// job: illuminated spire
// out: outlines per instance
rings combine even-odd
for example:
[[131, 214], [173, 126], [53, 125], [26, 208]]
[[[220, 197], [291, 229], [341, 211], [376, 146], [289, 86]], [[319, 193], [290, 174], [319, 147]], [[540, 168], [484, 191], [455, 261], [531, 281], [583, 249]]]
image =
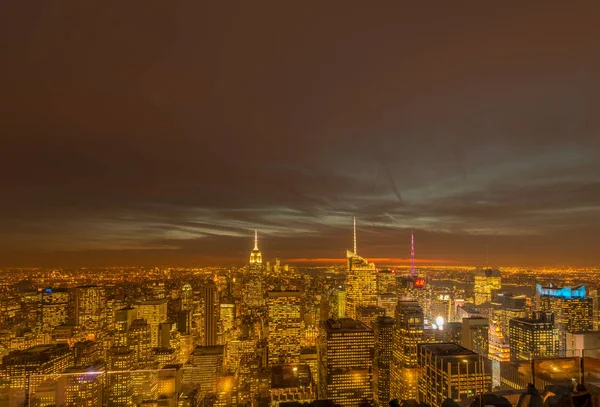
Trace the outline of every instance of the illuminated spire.
[[254, 250], [258, 250], [258, 241], [257, 230], [255, 230], [255, 243]]
[[354, 220], [353, 233], [353, 251], [356, 256], [357, 254], [357, 248], [356, 231], [356, 217], [354, 217], [353, 220]]
[[411, 231], [411, 265], [410, 274], [413, 278], [415, 275], [415, 261], [414, 242], [414, 232], [412, 228]]

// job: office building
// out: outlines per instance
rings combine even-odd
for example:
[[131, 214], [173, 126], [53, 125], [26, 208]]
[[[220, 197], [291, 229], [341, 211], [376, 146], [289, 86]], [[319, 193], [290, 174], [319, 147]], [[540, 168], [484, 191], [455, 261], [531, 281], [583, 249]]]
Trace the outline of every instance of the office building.
[[435, 344], [418, 344], [418, 351], [419, 401], [433, 407], [440, 407], [445, 399], [449, 398], [457, 402], [488, 392], [491, 388], [491, 376], [490, 367], [485, 364], [481, 356], [461, 346], [453, 343], [437, 343]]
[[346, 298], [346, 308], [345, 313], [347, 318], [353, 319], [357, 319], [357, 308], [360, 306], [377, 306], [377, 277], [376, 268], [374, 263], [370, 263], [364, 258], [357, 254], [356, 237], [356, 221], [354, 221], [354, 249], [352, 252], [348, 250], [346, 255], [347, 263], [347, 271], [345, 284]]
[[184, 366], [183, 379], [183, 384], [190, 384], [198, 387], [199, 391], [203, 395], [210, 392], [216, 392], [217, 381], [223, 370], [224, 356], [224, 347], [221, 345], [213, 346], [200, 346], [196, 347], [190, 356], [189, 362]]
[[468, 318], [463, 318], [462, 323], [461, 345], [466, 348], [474, 352], [487, 357], [489, 350], [489, 321], [487, 318], [479, 317], [470, 317]]
[[491, 269], [481, 269], [475, 271], [474, 278], [474, 301], [475, 305], [480, 305], [487, 302], [491, 302], [493, 292], [501, 289], [501, 275], [499, 270]]
[[395, 323], [395, 319], [388, 316], [380, 316], [374, 321], [373, 328], [375, 340], [375, 352], [373, 362], [373, 398], [377, 406], [386, 406], [390, 398], [390, 373], [392, 358], [393, 335]]
[[377, 293], [378, 295], [392, 293], [397, 293], [397, 280], [396, 271], [387, 269], [385, 270], [378, 270], [376, 274]]
[[192, 287], [189, 283], [185, 283], [182, 287], [180, 296], [181, 302], [181, 311], [193, 311], [194, 305], [193, 301], [194, 295]]
[[70, 294], [68, 290], [64, 289], [57, 289], [47, 288], [41, 291], [40, 314], [40, 330], [43, 332], [52, 332], [53, 328], [66, 322], [69, 317], [69, 310]]
[[216, 285], [212, 279], [206, 283], [204, 290], [204, 346], [210, 346], [217, 345], [217, 324], [219, 312], [220, 310]]
[[587, 296], [587, 291], [585, 286], [571, 287], [560, 287], [550, 284], [547, 288], [538, 283], [536, 286], [536, 310], [554, 313], [554, 322], [558, 335], [557, 351], [564, 351], [566, 346], [566, 333], [570, 332], [573, 333], [591, 331], [594, 329], [594, 320], [593, 299]]
[[499, 325], [490, 325], [489, 334], [489, 346], [488, 355], [489, 359], [494, 361], [501, 362], [510, 362], [510, 345], [507, 339], [503, 334], [501, 329]]
[[94, 374], [94, 369], [78, 367], [72, 367], [67, 369], [64, 373], [58, 380], [58, 394], [64, 397], [65, 406], [92, 407], [103, 406], [103, 394], [102, 375]]
[[153, 357], [151, 342], [152, 338], [150, 326], [145, 319], [140, 318], [132, 321], [132, 323], [127, 332], [127, 346], [133, 353], [133, 366], [137, 369], [143, 369], [147, 367], [152, 363]]
[[159, 325], [164, 322], [167, 322], [167, 309], [168, 299], [159, 299], [157, 300], [153, 300], [143, 301], [136, 303], [135, 307], [137, 310], [137, 318], [142, 318], [146, 320], [150, 328], [151, 334], [151, 347], [154, 348], [159, 346]]
[[552, 313], [540, 312], [535, 312], [533, 318], [518, 318], [510, 320], [509, 325], [509, 340], [511, 359], [515, 361], [522, 360], [529, 360], [536, 357], [548, 357], [555, 356], [556, 351], [557, 331], [554, 325], [554, 318]]
[[378, 295], [377, 303], [378, 307], [384, 308], [386, 316], [395, 317], [395, 310], [398, 299], [398, 295], [389, 293], [387, 294], [382, 294]]
[[374, 332], [360, 321], [345, 318], [337, 320], [330, 319], [321, 323], [318, 348], [319, 358], [319, 386], [318, 393], [319, 399], [329, 399], [342, 406], [356, 406], [365, 399], [372, 399], [372, 365], [374, 349]]
[[343, 286], [338, 288], [334, 289], [332, 296], [332, 301], [333, 305], [332, 310], [332, 318], [337, 319], [345, 317], [346, 307], [347, 294]]
[[135, 361], [135, 357], [134, 352], [127, 347], [111, 347], [108, 353], [108, 365], [111, 372], [107, 376], [107, 407], [120, 407], [131, 406], [133, 402], [134, 389], [133, 384], [133, 379], [131, 371], [134, 367]]
[[92, 286], [83, 286], [75, 288], [75, 322], [81, 329], [87, 332], [95, 333], [104, 327], [105, 319], [106, 295], [104, 287]]
[[498, 293], [493, 296], [491, 306], [492, 306], [491, 319], [499, 326], [503, 336], [506, 338], [509, 336], [509, 323], [510, 319], [523, 318], [527, 316], [526, 297], [523, 295], [516, 296], [511, 293]]
[[301, 305], [300, 291], [269, 291], [267, 295], [268, 325], [269, 325], [268, 338], [268, 365], [273, 366], [283, 364], [293, 364], [299, 362], [301, 342], [300, 329], [301, 331], [301, 319], [300, 317]]
[[423, 311], [418, 302], [407, 300], [399, 300], [396, 307], [395, 326], [393, 336], [390, 397], [400, 399], [417, 399], [417, 344], [423, 341], [424, 331], [424, 320]]

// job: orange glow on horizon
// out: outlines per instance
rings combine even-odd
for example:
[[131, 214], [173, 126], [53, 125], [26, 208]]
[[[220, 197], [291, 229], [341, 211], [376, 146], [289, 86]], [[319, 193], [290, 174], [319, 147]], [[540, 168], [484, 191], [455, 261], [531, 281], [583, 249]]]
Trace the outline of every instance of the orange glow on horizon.
[[[321, 264], [328, 264], [326, 263], [340, 264], [345, 263], [347, 259], [341, 258], [292, 258], [285, 261], [291, 264], [295, 263], [308, 264], [306, 263]], [[396, 264], [400, 265], [405, 264], [410, 265], [410, 259], [394, 258], [388, 258], [384, 257], [382, 258], [368, 258], [368, 261], [381, 264]], [[418, 259], [415, 259], [415, 263], [424, 264], [456, 264], [456, 262], [451, 260]]]

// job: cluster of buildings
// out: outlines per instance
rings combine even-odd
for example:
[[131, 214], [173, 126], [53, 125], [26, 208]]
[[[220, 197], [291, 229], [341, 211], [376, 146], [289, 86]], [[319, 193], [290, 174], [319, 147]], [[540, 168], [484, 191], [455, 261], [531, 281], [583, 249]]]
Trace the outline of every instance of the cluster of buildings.
[[[537, 284], [534, 296], [516, 295], [504, 290], [500, 271], [486, 268], [475, 270], [469, 285], [433, 284], [432, 276], [399, 273], [392, 269], [381, 270], [357, 253], [355, 226], [353, 251], [348, 250], [343, 270], [330, 269], [309, 273], [281, 264], [278, 257], [273, 264], [264, 261], [256, 235], [248, 262], [243, 268], [161, 274], [162, 278], [137, 279], [134, 283], [112, 276], [105, 285], [99, 275], [95, 285], [66, 282], [51, 287], [20, 283], [5, 287], [0, 308], [0, 406], [147, 406], [166, 407], [219, 406], [292, 406], [321, 400], [342, 406], [386, 406], [392, 399], [417, 401], [438, 407], [448, 398], [463, 403], [487, 392], [499, 390], [522, 390], [536, 373], [543, 384], [573, 376], [564, 365], [600, 347], [597, 292], [589, 293], [585, 286], [571, 287]], [[561, 363], [539, 365], [534, 373], [535, 362], [561, 359]]]

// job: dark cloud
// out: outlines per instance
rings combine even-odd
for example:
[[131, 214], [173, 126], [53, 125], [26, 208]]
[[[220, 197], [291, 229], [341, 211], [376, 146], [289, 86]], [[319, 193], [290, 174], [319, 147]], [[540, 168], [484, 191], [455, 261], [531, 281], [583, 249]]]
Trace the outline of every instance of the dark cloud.
[[596, 113], [600, 107], [600, 59], [597, 49], [599, 7], [595, 4], [521, 5], [518, 10], [489, 4], [419, 6], [399, 3], [365, 7], [354, 5], [227, 2], [182, 4], [154, 2], [109, 6], [89, 3], [71, 4], [4, 4], [0, 27], [1, 67], [0, 125], [3, 149], [0, 164], [0, 252], [6, 264], [134, 262], [199, 262], [226, 259], [242, 261], [251, 229], [260, 228], [271, 249], [290, 258], [335, 257], [345, 248], [351, 216], [358, 215], [370, 257], [402, 257], [408, 228], [419, 230], [420, 251], [426, 258], [473, 262], [477, 260], [482, 240], [491, 239], [499, 262], [590, 264], [598, 261], [594, 243], [597, 234], [600, 187], [600, 125]]

